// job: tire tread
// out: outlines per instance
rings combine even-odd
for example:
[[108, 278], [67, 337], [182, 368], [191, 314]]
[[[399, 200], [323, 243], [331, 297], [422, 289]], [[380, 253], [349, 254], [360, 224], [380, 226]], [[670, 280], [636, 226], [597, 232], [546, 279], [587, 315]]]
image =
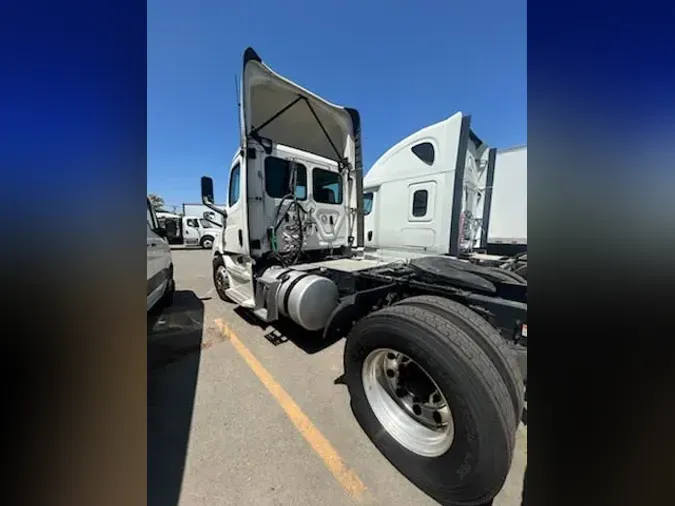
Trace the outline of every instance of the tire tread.
[[[359, 344], [359, 336], [371, 326], [393, 325], [392, 320], [398, 320], [400, 325], [414, 325], [421, 329], [427, 337], [425, 344], [430, 345], [427, 349], [442, 353], [441, 347], [448, 347], [451, 354], [459, 358], [474, 373], [466, 378], [488, 401], [494, 410], [498, 420], [500, 429], [493, 427], [490, 431], [501, 431], [507, 453], [505, 461], [498, 462], [482, 460], [482, 472], [490, 474], [490, 478], [482, 477], [481, 485], [489, 488], [477, 492], [475, 480], [460, 487], [448, 488], [444, 483], [415, 483], [435, 499], [445, 503], [452, 498], [452, 504], [473, 505], [482, 504], [490, 500], [498, 493], [506, 479], [513, 455], [517, 422], [511, 395], [502, 376], [493, 361], [466, 331], [446, 318], [426, 308], [409, 305], [399, 304], [382, 309], [363, 318], [355, 325], [347, 339], [345, 350], [345, 370], [350, 393], [354, 399], [351, 383], [360, 372], [354, 369], [358, 365], [350, 363], [353, 350]], [[367, 434], [391, 462], [403, 472], [402, 466], [383, 451], [385, 445], [378, 434], [371, 434], [366, 430]], [[462, 493], [471, 497], [459, 497]], [[485, 485], [486, 478], [491, 484]]]
[[475, 331], [474, 340], [488, 356], [501, 374], [504, 381], [510, 392], [515, 413], [519, 420], [523, 411], [524, 393], [524, 383], [520, 369], [512, 351], [496, 329], [478, 314], [467, 307], [455, 301], [443, 297], [423, 295], [405, 299], [394, 305], [414, 305], [418, 307], [436, 307], [451, 318], [456, 318], [470, 327]]

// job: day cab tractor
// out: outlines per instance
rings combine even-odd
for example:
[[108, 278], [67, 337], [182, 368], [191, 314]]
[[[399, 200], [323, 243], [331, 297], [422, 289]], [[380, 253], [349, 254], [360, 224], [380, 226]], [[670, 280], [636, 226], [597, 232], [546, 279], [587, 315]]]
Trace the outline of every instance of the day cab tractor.
[[[335, 105], [272, 71], [250, 47], [244, 52], [240, 112], [240, 146], [230, 165], [227, 205], [224, 210], [214, 205], [213, 179], [202, 177], [202, 203], [226, 217], [224, 231], [213, 247], [213, 278], [219, 296], [247, 310], [267, 324], [286, 319], [328, 341], [346, 336], [344, 370], [354, 415], [364, 431], [386, 458], [419, 488], [443, 504], [475, 505], [488, 503], [502, 488], [512, 461], [516, 431], [523, 408], [524, 381], [513, 350], [526, 348], [527, 283], [516, 283], [492, 269], [447, 256], [429, 256], [391, 261], [365, 254], [361, 128], [358, 110]], [[460, 115], [452, 126], [458, 139], [470, 125]]]
[[214, 242], [221, 232], [222, 226], [216, 222], [210, 220], [205, 217], [191, 216], [183, 216], [171, 213], [163, 212], [156, 213], [160, 223], [166, 231], [167, 238], [170, 244], [178, 244], [188, 246], [198, 246], [204, 249], [211, 249]]

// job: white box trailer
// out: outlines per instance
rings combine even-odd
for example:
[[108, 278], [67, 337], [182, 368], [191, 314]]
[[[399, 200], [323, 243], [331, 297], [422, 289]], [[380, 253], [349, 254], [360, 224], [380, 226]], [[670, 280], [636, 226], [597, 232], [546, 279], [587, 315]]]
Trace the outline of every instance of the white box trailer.
[[[207, 218], [218, 223], [222, 226], [223, 224], [223, 216], [217, 213], [210, 209], [202, 203], [183, 203], [183, 216], [196, 216], [202, 218]], [[216, 208], [225, 209], [226, 205], [220, 205], [216, 204]], [[206, 215], [203, 213], [207, 213]]]
[[524, 251], [527, 245], [527, 146], [518, 146], [497, 151], [493, 173], [487, 172], [485, 176], [486, 197], [484, 205], [483, 222], [487, 223], [487, 227], [483, 227], [482, 245], [489, 250], [504, 246], [511, 246]]

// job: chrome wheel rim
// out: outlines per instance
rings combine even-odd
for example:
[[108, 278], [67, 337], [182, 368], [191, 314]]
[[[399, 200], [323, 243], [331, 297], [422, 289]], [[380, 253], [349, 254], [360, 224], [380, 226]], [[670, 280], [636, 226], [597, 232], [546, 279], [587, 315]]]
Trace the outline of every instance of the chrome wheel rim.
[[203, 244], [204, 244], [205, 249], [210, 249], [212, 247], [213, 243], [211, 240], [205, 240]]
[[227, 271], [226, 271], [225, 267], [221, 265], [217, 268], [215, 278], [216, 289], [221, 293], [225, 293], [225, 291], [228, 287]]
[[451, 447], [454, 437], [454, 425], [451, 411], [448, 402], [438, 386], [427, 372], [418, 364], [405, 354], [391, 349], [376, 349], [367, 356], [362, 369], [362, 379], [366, 396], [372, 410], [381, 425], [397, 442], [412, 452], [425, 457], [436, 457], [445, 453]]

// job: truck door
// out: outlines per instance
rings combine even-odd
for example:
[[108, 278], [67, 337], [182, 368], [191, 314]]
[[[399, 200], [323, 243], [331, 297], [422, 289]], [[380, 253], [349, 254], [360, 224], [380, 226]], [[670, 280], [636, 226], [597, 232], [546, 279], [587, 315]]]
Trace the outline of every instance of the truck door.
[[341, 174], [335, 169], [312, 164], [311, 178], [312, 182], [312, 197], [315, 207], [315, 212], [317, 233], [322, 244], [329, 247], [341, 245], [336, 243], [338, 238], [344, 235], [344, 227], [346, 227], [346, 212], [344, 204], [345, 196], [345, 183]]
[[238, 156], [235, 160], [230, 170], [228, 186], [227, 213], [227, 217], [224, 232], [224, 250], [228, 253], [247, 255], [249, 251], [247, 223], [246, 194], [246, 180], [242, 171], [242, 157]]
[[183, 232], [184, 244], [189, 245], [195, 245], [199, 243], [200, 236], [198, 219], [194, 218], [187, 218], [183, 217]]
[[178, 219], [172, 218], [167, 218], [165, 221], [165, 227], [167, 234], [167, 238], [170, 243], [181, 243], [183, 240], [182, 236], [180, 223]]
[[367, 248], [372, 248], [377, 247], [376, 226], [376, 219], [377, 215], [376, 208], [378, 202], [377, 193], [377, 189], [367, 189], [363, 196], [364, 218], [364, 246]]
[[407, 248], [418, 249], [424, 251], [434, 247], [436, 243], [436, 222], [435, 209], [436, 181], [427, 181], [425, 182], [413, 183], [408, 186], [407, 217], [407, 222], [401, 230], [402, 245]]

